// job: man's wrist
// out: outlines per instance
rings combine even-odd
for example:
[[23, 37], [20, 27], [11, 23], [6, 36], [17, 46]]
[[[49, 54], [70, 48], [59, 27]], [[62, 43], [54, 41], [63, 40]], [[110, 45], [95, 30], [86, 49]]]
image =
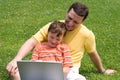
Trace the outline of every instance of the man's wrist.
[[103, 73], [103, 75], [106, 71], [106, 69], [103, 69], [101, 73]]

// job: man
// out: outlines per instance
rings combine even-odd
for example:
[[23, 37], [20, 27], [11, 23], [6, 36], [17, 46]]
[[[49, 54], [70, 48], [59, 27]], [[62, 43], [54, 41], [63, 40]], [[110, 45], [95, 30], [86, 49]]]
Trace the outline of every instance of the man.
[[[92, 31], [90, 31], [87, 27], [82, 24], [84, 20], [85, 20], [88, 15], [89, 12], [87, 7], [85, 5], [78, 2], [75, 3], [74, 2], [68, 10], [65, 21], [67, 32], [63, 40], [64, 40], [65, 43], [67, 43], [70, 49], [72, 58], [72, 62], [74, 67], [71, 71], [71, 72], [74, 71], [79, 74], [79, 71], [81, 60], [83, 56], [85, 50], [87, 51], [92, 61], [100, 73], [111, 74], [116, 72], [115, 70], [109, 69], [105, 69], [102, 64], [101, 60], [96, 49], [95, 37]], [[8, 72], [11, 76], [15, 76], [17, 71], [17, 66], [16, 62], [17, 60], [21, 60], [23, 58], [33, 49], [36, 44], [41, 42], [47, 40], [47, 33], [48, 33], [47, 31], [48, 27], [50, 24], [50, 23], [46, 25], [41, 29], [34, 35], [33, 36], [33, 37], [27, 40], [22, 46], [18, 52], [18, 53], [14, 59], [8, 64], [6, 68]]]

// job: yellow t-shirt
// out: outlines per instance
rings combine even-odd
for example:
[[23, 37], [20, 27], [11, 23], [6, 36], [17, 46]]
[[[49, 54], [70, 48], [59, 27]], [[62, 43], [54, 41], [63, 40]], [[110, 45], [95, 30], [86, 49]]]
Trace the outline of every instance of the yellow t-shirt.
[[[95, 37], [92, 31], [91, 32], [88, 28], [81, 24], [82, 25], [80, 25], [75, 29], [71, 31], [67, 31], [66, 35], [64, 36], [63, 41], [64, 42], [69, 46], [71, 53], [73, 66], [80, 67], [81, 63], [81, 60], [83, 56], [85, 50], [89, 53], [93, 52], [93, 50], [94, 52], [96, 48]], [[47, 40], [48, 26], [49, 28], [50, 23], [49, 23], [43, 27], [34, 35], [33, 35], [32, 39], [33, 38], [39, 42], [41, 42]]]

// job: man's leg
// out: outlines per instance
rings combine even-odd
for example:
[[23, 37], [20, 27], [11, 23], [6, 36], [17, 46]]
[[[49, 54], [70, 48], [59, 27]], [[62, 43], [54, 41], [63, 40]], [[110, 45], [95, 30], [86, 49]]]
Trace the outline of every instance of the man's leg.
[[67, 76], [67, 80], [86, 80], [86, 79], [83, 75], [79, 74], [79, 70], [78, 72], [79, 69], [75, 67], [71, 68], [71, 69]]

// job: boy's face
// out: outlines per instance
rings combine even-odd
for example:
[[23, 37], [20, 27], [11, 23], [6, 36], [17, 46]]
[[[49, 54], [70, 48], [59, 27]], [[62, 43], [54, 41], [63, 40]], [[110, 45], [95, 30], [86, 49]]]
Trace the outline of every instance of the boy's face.
[[51, 47], [55, 47], [59, 44], [61, 43], [63, 36], [63, 35], [58, 36], [56, 35], [58, 34], [54, 33], [49, 32], [48, 35], [48, 45]]
[[77, 15], [73, 9], [72, 9], [67, 13], [65, 22], [67, 30], [73, 30], [79, 25], [82, 23], [84, 17]]

